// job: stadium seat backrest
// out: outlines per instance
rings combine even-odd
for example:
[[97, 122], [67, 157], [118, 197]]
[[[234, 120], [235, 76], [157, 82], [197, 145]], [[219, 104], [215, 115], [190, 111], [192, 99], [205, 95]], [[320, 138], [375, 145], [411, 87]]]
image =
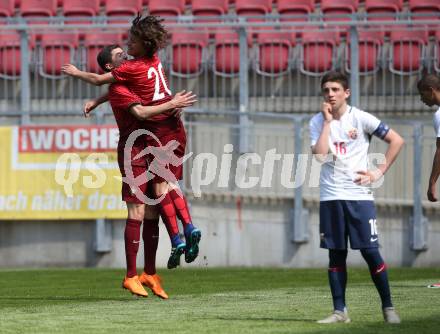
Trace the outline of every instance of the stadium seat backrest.
[[0, 1], [0, 18], [3, 17], [9, 17], [13, 16], [14, 12], [14, 0], [4, 0]]
[[68, 33], [46, 32], [41, 37], [41, 43], [42, 59], [39, 60], [42, 62], [42, 68], [40, 68], [40, 74], [44, 76], [53, 77], [61, 77], [61, 66], [64, 64], [74, 62], [75, 51], [78, 46], [78, 34], [70, 32]]
[[[385, 35], [385, 31], [370, 31], [362, 30], [358, 32], [359, 44], [358, 43], [359, 64], [359, 70], [360, 74], [369, 74], [379, 71], [379, 66], [381, 53], [381, 49], [384, 43]], [[350, 72], [351, 68], [350, 40], [348, 36], [346, 52], [346, 68], [347, 72]]]
[[185, 32], [173, 32], [171, 41], [172, 49], [172, 68], [171, 73], [178, 76], [189, 77], [199, 75], [202, 71], [204, 50], [208, 44], [209, 36], [208, 32]]
[[428, 34], [426, 30], [413, 30], [410, 29], [406, 30], [402, 30], [392, 31], [390, 37], [391, 42], [393, 43], [397, 43], [401, 41], [404, 42], [417, 42], [421, 44], [427, 44], [428, 40]]
[[239, 15], [243, 15], [247, 16], [254, 15], [264, 15], [270, 13], [272, 10], [272, 0], [236, 0], [236, 13]]
[[290, 68], [289, 63], [289, 59], [291, 47], [295, 44], [295, 34], [284, 32], [264, 32], [257, 35], [258, 55], [256, 65], [256, 71], [262, 75], [275, 76], [285, 74]]
[[99, 0], [63, 0], [62, 10], [64, 16], [95, 16], [99, 14]]
[[399, 74], [411, 74], [419, 72], [423, 69], [423, 64], [425, 53], [425, 48], [428, 42], [428, 32], [425, 30], [409, 30], [404, 30], [392, 31], [390, 35], [391, 52], [390, 71]]
[[[238, 75], [240, 70], [240, 44], [238, 32], [229, 28], [228, 28], [217, 32], [214, 37], [214, 44], [215, 48], [214, 59], [214, 72], [218, 75], [226, 77], [233, 77]], [[248, 33], [247, 42], [248, 49], [250, 49], [252, 45], [252, 35]]]
[[[395, 14], [401, 11], [403, 6], [403, 0], [390, 0], [386, 1], [380, 0], [366, 0], [365, 5], [365, 9], [366, 13], [370, 15], [369, 20], [392, 20], [396, 19]], [[388, 13], [390, 15], [384, 15]], [[375, 17], [372, 15], [378, 15]]]
[[52, 16], [56, 15], [57, 4], [57, 0], [22, 0], [20, 3], [20, 15], [24, 17]]
[[301, 71], [306, 74], [315, 76], [319, 76], [326, 72], [335, 68], [335, 57], [336, 49], [340, 41], [340, 36], [338, 32], [326, 31], [311, 31], [302, 33], [302, 53]]
[[411, 11], [420, 10], [435, 10], [440, 11], [440, 1], [436, 0], [409, 0], [409, 7]]
[[[440, 11], [440, 0], [409, 0], [409, 6], [411, 13], [416, 14], [438, 14], [434, 16], [414, 16], [413, 19], [418, 20], [431, 20], [438, 19]], [[432, 27], [433, 32], [434, 31], [439, 29], [438, 25]]]
[[99, 31], [100, 32], [88, 32], [84, 37], [83, 43], [85, 51], [85, 67], [87, 71], [97, 73], [103, 73], [97, 62], [97, 56], [98, 54], [104, 46], [113, 45], [118, 45], [122, 46], [122, 38], [121, 34], [117, 33], [107, 33]]
[[142, 0], [106, 0], [105, 12], [107, 16], [135, 16], [139, 12], [141, 12], [142, 8]]
[[323, 13], [337, 11], [341, 11], [345, 10], [351, 12], [356, 12], [359, 4], [359, 0], [322, 0], [321, 3], [321, 9]]
[[[314, 11], [315, 5], [315, 0], [277, 0], [277, 8], [278, 12], [281, 16], [281, 21], [303, 21], [308, 20], [306, 16]], [[289, 18], [283, 18], [287, 15], [303, 15], [303, 18], [299, 17]]]
[[440, 73], [440, 30], [439, 30], [435, 32], [435, 45], [434, 49], [435, 51], [434, 66], [437, 73]]
[[228, 0], [192, 0], [192, 11], [193, 15], [214, 15], [218, 16], [222, 15], [227, 14], [228, 10]]
[[[2, 33], [0, 36], [0, 77], [8, 79], [14, 79], [20, 76], [21, 72], [21, 36], [17, 33], [10, 34]], [[29, 51], [33, 50], [35, 45], [35, 40], [33, 35], [28, 39]]]
[[167, 16], [178, 16], [183, 14], [185, 6], [185, 0], [150, 0], [148, 8], [150, 15]]

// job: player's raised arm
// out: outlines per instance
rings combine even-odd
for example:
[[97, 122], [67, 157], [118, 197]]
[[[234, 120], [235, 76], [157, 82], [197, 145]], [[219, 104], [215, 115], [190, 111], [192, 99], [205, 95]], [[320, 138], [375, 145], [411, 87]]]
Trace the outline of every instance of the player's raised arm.
[[129, 110], [137, 119], [142, 120], [146, 120], [165, 111], [174, 109], [178, 109], [188, 107], [192, 105], [197, 102], [196, 95], [191, 92], [186, 92], [183, 90], [175, 95], [172, 100], [159, 105], [153, 106], [144, 106], [139, 104], [135, 104], [131, 106]]
[[83, 111], [84, 115], [86, 118], [90, 116], [90, 112], [100, 105], [100, 104], [104, 103], [108, 101], [108, 93], [105, 94], [96, 99], [87, 101], [84, 106]]
[[330, 128], [330, 124], [333, 119], [331, 112], [332, 108], [331, 104], [326, 102], [322, 102], [322, 108], [321, 112], [324, 120], [322, 126], [319, 137], [315, 144], [312, 147], [312, 153], [317, 155], [321, 158], [325, 158], [329, 151], [329, 142]]
[[116, 81], [111, 72], [103, 74], [98, 74], [79, 70], [77, 67], [71, 64], [64, 64], [61, 69], [64, 74], [74, 77], [96, 86], [100, 86], [104, 84], [114, 83]]

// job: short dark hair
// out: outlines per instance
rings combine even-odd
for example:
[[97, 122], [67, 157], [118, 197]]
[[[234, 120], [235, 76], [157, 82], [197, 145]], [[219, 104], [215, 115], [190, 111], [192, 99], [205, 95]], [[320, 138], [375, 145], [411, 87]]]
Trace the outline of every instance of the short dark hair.
[[103, 47], [103, 49], [98, 53], [97, 57], [97, 61], [99, 65], [104, 72], [109, 72], [109, 71], [106, 67], [107, 64], [112, 63], [112, 51], [117, 48], [120, 48], [120, 46], [116, 44], [112, 44], [114, 45], [110, 45]]
[[418, 81], [417, 86], [419, 92], [427, 91], [431, 89], [432, 88], [436, 90], [440, 90], [440, 76], [439, 76], [435, 74], [426, 74]]
[[168, 32], [162, 24], [163, 19], [156, 16], [149, 15], [143, 18], [139, 13], [136, 18], [132, 21], [132, 25], [130, 29], [130, 34], [134, 36], [140, 40], [143, 44], [146, 52], [146, 56], [149, 58], [153, 57], [158, 50], [162, 49], [166, 46], [170, 36]]
[[341, 84], [346, 91], [349, 87], [349, 83], [348, 79], [346, 75], [340, 72], [336, 71], [332, 71], [327, 73], [322, 77], [321, 82], [321, 90], [326, 82], [337, 82]]

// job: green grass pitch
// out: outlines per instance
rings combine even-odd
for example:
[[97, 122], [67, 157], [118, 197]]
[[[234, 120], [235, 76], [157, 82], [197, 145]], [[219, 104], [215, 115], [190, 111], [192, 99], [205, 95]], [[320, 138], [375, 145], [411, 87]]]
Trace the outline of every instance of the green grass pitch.
[[235, 268], [207, 269], [192, 269], [161, 270], [164, 286], [170, 297], [166, 302], [151, 294], [147, 299], [134, 297], [120, 287], [124, 272], [120, 270], [96, 269], [0, 270], [0, 333], [179, 333], [359, 333], [393, 333], [406, 334], [439, 333], [440, 323], [440, 289], [427, 289], [426, 285], [440, 280], [440, 269], [423, 269], [391, 268], [389, 273], [394, 303], [402, 318], [402, 325], [385, 325], [380, 311], [379, 298], [366, 269], [349, 268], [349, 279], [347, 293], [347, 300], [352, 324], [320, 325], [314, 321], [329, 314], [332, 308], [326, 269], [249, 269]]

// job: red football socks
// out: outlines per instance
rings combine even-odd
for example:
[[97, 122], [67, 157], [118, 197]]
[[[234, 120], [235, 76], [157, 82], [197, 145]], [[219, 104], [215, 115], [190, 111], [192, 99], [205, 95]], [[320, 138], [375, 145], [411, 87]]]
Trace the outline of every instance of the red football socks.
[[140, 238], [140, 228], [142, 221], [127, 218], [124, 235], [125, 247], [126, 258], [127, 270], [127, 277], [132, 277], [137, 275], [136, 266], [136, 258], [139, 246]]
[[144, 270], [146, 274], [150, 275], [154, 275], [156, 272], [156, 264], [155, 266], [157, 247], [158, 249], [159, 233], [159, 227], [158, 225], [159, 219], [144, 219], [142, 236], [144, 244]]
[[179, 234], [179, 231], [177, 223], [176, 215], [176, 211], [173, 202], [168, 192], [163, 198], [157, 205], [158, 208], [163, 221], [167, 229], [170, 239]]
[[[178, 217], [184, 225], [190, 224], [192, 220], [190, 215], [186, 199], [181, 191], [176, 191], [176, 189], [174, 189], [169, 192], [169, 194], [174, 204], [175, 210], [176, 208], [176, 213]], [[181, 196], [179, 194], [180, 192]]]

